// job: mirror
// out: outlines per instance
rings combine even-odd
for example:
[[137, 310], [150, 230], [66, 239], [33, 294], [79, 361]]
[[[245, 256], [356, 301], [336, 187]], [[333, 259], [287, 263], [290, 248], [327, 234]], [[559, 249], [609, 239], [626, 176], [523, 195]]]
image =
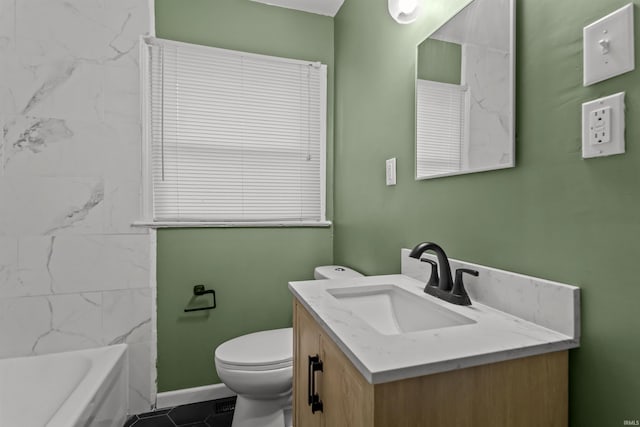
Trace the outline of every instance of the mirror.
[[514, 106], [514, 0], [473, 0], [470, 4], [420, 44], [417, 48], [416, 113], [416, 179], [426, 179], [513, 167], [515, 163]]

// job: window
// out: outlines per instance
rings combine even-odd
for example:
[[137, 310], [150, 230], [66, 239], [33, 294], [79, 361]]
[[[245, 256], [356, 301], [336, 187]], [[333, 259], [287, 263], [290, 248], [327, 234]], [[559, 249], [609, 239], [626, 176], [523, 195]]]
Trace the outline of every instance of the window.
[[147, 150], [145, 214], [154, 222], [184, 223], [197, 222], [233, 224], [268, 223], [313, 225], [325, 223], [326, 65], [240, 52], [144, 37], [142, 55], [144, 127]]
[[416, 135], [416, 179], [456, 172], [466, 167], [467, 159], [467, 127], [469, 111], [468, 90], [465, 85], [458, 85], [425, 80], [417, 80]]

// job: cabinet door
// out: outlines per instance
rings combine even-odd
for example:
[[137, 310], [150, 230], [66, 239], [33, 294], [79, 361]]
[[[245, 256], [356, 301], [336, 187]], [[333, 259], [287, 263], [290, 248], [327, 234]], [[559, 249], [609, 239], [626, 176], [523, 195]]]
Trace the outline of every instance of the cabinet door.
[[373, 416], [373, 386], [366, 381], [332, 340], [323, 333], [321, 337], [321, 357], [323, 364], [323, 371], [320, 375], [319, 387], [320, 397], [323, 402], [323, 427], [374, 427]]
[[[320, 427], [322, 414], [321, 412], [312, 413], [311, 408], [308, 403], [309, 381], [309, 363], [308, 356], [320, 355], [320, 330], [316, 323], [303, 307], [296, 301], [294, 304], [294, 388], [293, 392], [294, 400], [293, 404], [294, 414], [294, 427]], [[322, 373], [316, 373], [316, 379]]]

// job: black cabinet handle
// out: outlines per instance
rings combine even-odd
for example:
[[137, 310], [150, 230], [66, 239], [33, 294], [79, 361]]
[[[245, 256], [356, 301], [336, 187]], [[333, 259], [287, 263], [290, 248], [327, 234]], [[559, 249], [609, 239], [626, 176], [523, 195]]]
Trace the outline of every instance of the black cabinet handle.
[[308, 405], [311, 405], [313, 399], [312, 395], [313, 395], [312, 391], [313, 387], [315, 384], [312, 385], [312, 381], [314, 381], [312, 378], [313, 374], [312, 369], [312, 364], [315, 361], [319, 360], [319, 356], [315, 355], [317, 356], [308, 356], [308, 382], [307, 380], [308, 388]]
[[318, 393], [316, 391], [315, 373], [319, 371], [322, 372], [323, 370], [323, 363], [320, 359], [318, 355], [313, 356], [308, 356], [308, 403], [311, 407], [312, 414], [318, 411], [323, 412], [323, 404]]

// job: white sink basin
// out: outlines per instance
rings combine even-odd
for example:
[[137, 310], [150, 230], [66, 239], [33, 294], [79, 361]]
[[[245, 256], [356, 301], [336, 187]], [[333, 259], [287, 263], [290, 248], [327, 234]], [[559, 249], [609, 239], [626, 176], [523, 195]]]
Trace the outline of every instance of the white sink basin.
[[387, 284], [367, 286], [327, 289], [327, 292], [376, 330], [383, 335], [393, 335], [476, 323], [475, 321], [403, 289], [395, 285]]

